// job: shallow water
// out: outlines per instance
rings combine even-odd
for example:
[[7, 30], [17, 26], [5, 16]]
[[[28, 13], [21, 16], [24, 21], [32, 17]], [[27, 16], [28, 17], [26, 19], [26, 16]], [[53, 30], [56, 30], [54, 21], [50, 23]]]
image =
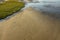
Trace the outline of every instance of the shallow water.
[[55, 2], [51, 3], [45, 3], [41, 2], [43, 3], [29, 3], [25, 6], [27, 7], [31, 7], [30, 6], [37, 10], [48, 12], [56, 13], [60, 13], [60, 4], [59, 6], [60, 3]]
[[57, 2], [46, 2], [42, 1], [39, 3], [27, 3], [25, 7], [26, 8], [31, 7], [35, 9], [36, 10], [43, 12], [45, 14], [51, 15], [55, 17], [60, 18], [60, 4], [59, 6], [60, 2], [56, 1]]

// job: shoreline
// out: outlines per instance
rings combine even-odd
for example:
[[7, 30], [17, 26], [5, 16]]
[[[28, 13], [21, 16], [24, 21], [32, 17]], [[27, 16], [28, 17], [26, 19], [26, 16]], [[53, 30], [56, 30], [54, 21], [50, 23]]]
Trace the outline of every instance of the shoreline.
[[[34, 7], [34, 5], [29, 5], [29, 3], [26, 3], [24, 8], [23, 8], [20, 10], [19, 10], [11, 15], [9, 15], [9, 16], [5, 18], [0, 20], [0, 22], [4, 20], [7, 20], [19, 13], [28, 8], [31, 7], [36, 10], [39, 11], [40, 11], [44, 14], [42, 15], [48, 14], [49, 15], [50, 14], [51, 15], [55, 13], [48, 13], [46, 10], [44, 13], [44, 9], [42, 10], [38, 8], [36, 7], [38, 6]], [[41, 5], [40, 4], [40, 6], [41, 6]]]

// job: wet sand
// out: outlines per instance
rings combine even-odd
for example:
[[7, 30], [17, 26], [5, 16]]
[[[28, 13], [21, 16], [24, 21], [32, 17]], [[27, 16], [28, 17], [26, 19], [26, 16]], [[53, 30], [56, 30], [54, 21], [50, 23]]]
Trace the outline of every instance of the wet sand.
[[0, 40], [60, 40], [60, 21], [51, 17], [47, 16], [49, 15], [44, 15], [40, 12], [37, 11], [30, 7], [31, 8], [28, 8], [22, 12], [17, 14], [13, 17], [10, 18], [10, 19], [0, 22]]

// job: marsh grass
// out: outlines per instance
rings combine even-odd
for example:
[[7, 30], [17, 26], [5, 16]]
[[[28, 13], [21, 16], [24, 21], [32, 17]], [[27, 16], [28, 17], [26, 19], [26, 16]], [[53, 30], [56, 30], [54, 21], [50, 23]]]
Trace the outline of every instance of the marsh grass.
[[0, 19], [3, 19], [10, 15], [11, 15], [16, 12], [20, 10], [22, 10], [20, 9], [24, 7], [24, 3], [22, 2], [11, 1], [7, 1], [7, 2], [0, 3]]

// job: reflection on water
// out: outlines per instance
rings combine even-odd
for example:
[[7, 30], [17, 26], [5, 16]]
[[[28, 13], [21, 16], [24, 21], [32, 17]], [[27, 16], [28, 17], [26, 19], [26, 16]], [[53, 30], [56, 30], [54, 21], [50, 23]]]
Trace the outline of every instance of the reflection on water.
[[30, 7], [34, 8], [35, 9], [44, 13], [45, 14], [52, 15], [58, 17], [60, 17], [60, 4], [59, 6], [60, 2], [41, 2], [39, 3], [27, 3], [25, 8]]

